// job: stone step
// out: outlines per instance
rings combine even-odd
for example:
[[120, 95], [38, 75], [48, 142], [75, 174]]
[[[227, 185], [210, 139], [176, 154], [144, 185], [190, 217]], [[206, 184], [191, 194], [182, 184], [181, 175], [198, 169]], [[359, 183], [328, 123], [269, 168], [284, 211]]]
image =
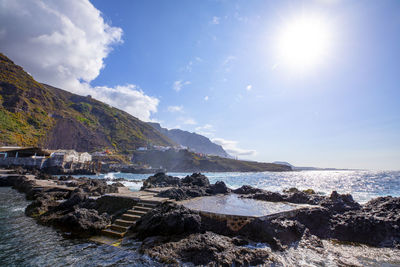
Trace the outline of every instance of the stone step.
[[153, 209], [154, 208], [139, 206], [136, 205], [132, 207], [132, 210], [143, 211], [147, 213], [149, 211]]
[[124, 227], [129, 227], [135, 224], [136, 223], [132, 221], [128, 221], [120, 219], [116, 219], [114, 223], [115, 225], [126, 226]]
[[104, 235], [101, 235], [97, 236], [93, 236], [88, 239], [90, 240], [97, 243], [110, 245], [111, 246], [120, 246], [120, 244], [122, 240], [120, 237], [116, 238], [117, 237], [112, 237]]
[[134, 222], [141, 218], [140, 216], [135, 215], [123, 214], [121, 218], [122, 220]]
[[126, 214], [135, 215], [140, 216], [140, 217], [146, 214], [147, 213], [146, 211], [136, 210], [133, 209], [131, 210], [126, 211]]
[[110, 226], [109, 229], [120, 232], [127, 232], [130, 226], [123, 226], [115, 224], [114, 224]]
[[157, 201], [145, 200], [140, 200], [142, 201], [138, 202], [138, 205], [146, 206], [151, 207], [155, 207], [161, 203]]
[[125, 237], [123, 236], [127, 233], [126, 232], [122, 232], [113, 230], [109, 228], [105, 229], [101, 231], [103, 235], [109, 236], [112, 237], [120, 238]]

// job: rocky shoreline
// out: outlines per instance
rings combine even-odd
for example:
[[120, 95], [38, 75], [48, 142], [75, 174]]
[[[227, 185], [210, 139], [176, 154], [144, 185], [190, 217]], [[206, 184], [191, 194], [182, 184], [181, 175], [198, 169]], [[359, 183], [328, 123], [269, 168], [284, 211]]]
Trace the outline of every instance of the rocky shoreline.
[[[161, 204], [140, 218], [130, 230], [130, 238], [142, 241], [139, 251], [163, 263], [170, 264], [192, 263], [196, 265], [248, 265], [271, 264], [277, 261], [274, 254], [267, 250], [256, 248], [254, 244], [265, 243], [274, 251], [284, 251], [294, 246], [311, 248], [316, 250], [323, 249], [323, 240], [333, 240], [363, 244], [376, 247], [388, 247], [400, 250], [400, 198], [390, 197], [376, 198], [362, 205], [354, 201], [351, 195], [339, 194], [335, 191], [329, 196], [318, 195], [312, 190], [300, 191], [294, 188], [287, 190], [283, 193], [271, 192], [245, 185], [235, 190], [229, 189], [222, 181], [211, 185], [206, 176], [196, 173], [182, 179], [158, 173], [145, 180], [142, 189], [165, 188], [159, 192], [157, 196], [172, 199]], [[25, 211], [26, 215], [34, 218], [41, 224], [54, 226], [75, 236], [86, 237], [97, 234], [135, 204], [134, 199], [116, 197], [108, 194], [117, 193], [124, 185], [115, 180], [111, 185], [104, 180], [63, 176], [59, 178], [37, 172], [34, 176], [20, 169], [17, 173], [0, 176], [0, 186], [11, 186], [17, 190], [26, 194], [26, 198], [32, 201]], [[273, 202], [285, 202], [312, 205], [311, 208], [301, 209], [291, 214], [254, 218], [235, 231], [226, 226], [226, 222], [176, 204], [175, 200], [184, 200], [196, 197], [235, 193], [244, 198]]]

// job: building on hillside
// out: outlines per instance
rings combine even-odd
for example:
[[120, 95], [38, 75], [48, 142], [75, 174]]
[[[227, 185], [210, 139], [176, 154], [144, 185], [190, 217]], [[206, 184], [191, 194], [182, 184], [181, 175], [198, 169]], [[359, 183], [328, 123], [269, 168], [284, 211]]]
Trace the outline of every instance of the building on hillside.
[[81, 153], [77, 152], [74, 150], [57, 150], [53, 152], [52, 152], [49, 159], [48, 165], [49, 167], [56, 166], [64, 166], [65, 163], [86, 163], [92, 161], [92, 157], [89, 153], [85, 152]]
[[62, 150], [50, 151], [35, 147], [0, 147], [0, 166], [8, 167], [13, 166], [19, 166], [29, 168], [35, 168], [39, 169], [46, 168], [51, 168], [72, 169], [76, 168], [80, 169], [84, 168], [92, 162], [92, 156], [86, 152], [80, 153], [73, 150]]

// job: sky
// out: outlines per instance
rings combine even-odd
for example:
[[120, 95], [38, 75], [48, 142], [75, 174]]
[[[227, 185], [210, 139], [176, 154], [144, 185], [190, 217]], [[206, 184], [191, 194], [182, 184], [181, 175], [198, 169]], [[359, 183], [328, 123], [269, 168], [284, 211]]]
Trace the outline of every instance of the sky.
[[124, 110], [144, 121], [155, 121], [168, 128], [178, 128], [205, 135], [238, 158], [268, 162], [286, 161], [296, 166], [305, 166], [394, 170], [400, 170], [400, 1], [346, 1], [342, 0], [276, 1], [227, 1], [223, 0], [203, 1], [181, 1], [73, 0], [0, 0], [0, 50], [40, 81], [83, 95], [90, 95], [113, 106]]

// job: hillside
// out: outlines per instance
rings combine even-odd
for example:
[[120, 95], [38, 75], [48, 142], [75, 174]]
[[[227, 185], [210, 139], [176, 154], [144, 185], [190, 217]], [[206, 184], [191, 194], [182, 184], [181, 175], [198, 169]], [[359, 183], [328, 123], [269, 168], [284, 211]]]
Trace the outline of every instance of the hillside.
[[138, 147], [149, 144], [169, 146], [176, 144], [152, 127], [127, 113], [96, 100], [88, 96], [81, 96], [47, 85], [36, 82], [31, 76], [5, 56], [0, 53], [0, 145], [35, 146], [41, 146], [51, 149], [74, 149], [78, 151], [94, 151], [107, 148], [118, 152], [127, 153]]
[[161, 133], [169, 138], [173, 141], [178, 144], [186, 147], [198, 153], [201, 153], [209, 155], [213, 155], [223, 157], [229, 157], [229, 155], [221, 146], [214, 143], [208, 138], [204, 136], [198, 134], [185, 131], [178, 129], [173, 129], [169, 130], [161, 127], [159, 123], [148, 123], [156, 129]]
[[206, 156], [202, 157], [192, 152], [186, 150], [174, 151], [175, 150], [161, 151], [152, 150], [148, 151], [136, 151], [133, 155], [133, 163], [146, 164], [154, 168], [164, 168], [170, 172], [232, 172], [236, 171], [243, 172], [281, 171], [290, 171], [292, 170], [290, 166], [276, 164], [237, 160], [215, 156]]

